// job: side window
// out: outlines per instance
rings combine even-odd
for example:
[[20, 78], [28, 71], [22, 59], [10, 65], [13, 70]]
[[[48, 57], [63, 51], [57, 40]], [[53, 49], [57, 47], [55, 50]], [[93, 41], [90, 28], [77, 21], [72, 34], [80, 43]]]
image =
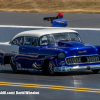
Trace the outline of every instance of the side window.
[[40, 38], [40, 43], [39, 41], [40, 44], [38, 45], [46, 45], [55, 44], [54, 36], [51, 34], [49, 35], [45, 35], [41, 37]]
[[24, 45], [31, 45], [32, 41], [32, 38], [27, 36], [26, 38], [25, 36], [25, 40]]
[[47, 45], [48, 44], [48, 40], [47, 36], [42, 36], [40, 39], [40, 45]]
[[46, 36], [48, 37], [48, 44], [54, 44], [55, 43], [54, 36], [50, 34], [51, 35]]
[[33, 46], [38, 46], [38, 38], [36, 37], [32, 37], [26, 36], [25, 39], [24, 45]]
[[19, 45], [23, 45], [24, 41], [24, 37], [19, 37], [15, 39], [12, 41], [12, 44]]
[[38, 46], [38, 44], [39, 38], [34, 37], [34, 39], [32, 36], [32, 46]]

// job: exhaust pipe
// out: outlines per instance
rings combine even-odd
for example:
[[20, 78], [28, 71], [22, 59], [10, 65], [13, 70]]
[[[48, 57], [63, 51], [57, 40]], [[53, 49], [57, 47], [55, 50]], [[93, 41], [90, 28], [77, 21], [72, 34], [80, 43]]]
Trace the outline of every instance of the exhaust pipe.
[[39, 70], [43, 69], [42, 68], [42, 67], [36, 65], [38, 64], [34, 63], [32, 65], [34, 69]]

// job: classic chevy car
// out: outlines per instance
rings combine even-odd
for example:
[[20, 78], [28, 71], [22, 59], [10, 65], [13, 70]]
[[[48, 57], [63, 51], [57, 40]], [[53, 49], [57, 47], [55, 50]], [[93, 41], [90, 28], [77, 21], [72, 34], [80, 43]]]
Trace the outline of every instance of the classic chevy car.
[[81, 39], [79, 35], [76, 31], [67, 29], [65, 28], [57, 28], [55, 29], [49, 29], [33, 30], [25, 31], [20, 33], [13, 37], [13, 39], [9, 42], [1, 43], [0, 41], [0, 63], [3, 64], [10, 64], [13, 71], [16, 72], [19, 70], [38, 71], [42, 71], [45, 73], [54, 74], [54, 72], [66, 72], [76, 70], [90, 70], [94, 72], [94, 73], [98, 73], [100, 69], [100, 46], [96, 45], [89, 45], [82, 43]]

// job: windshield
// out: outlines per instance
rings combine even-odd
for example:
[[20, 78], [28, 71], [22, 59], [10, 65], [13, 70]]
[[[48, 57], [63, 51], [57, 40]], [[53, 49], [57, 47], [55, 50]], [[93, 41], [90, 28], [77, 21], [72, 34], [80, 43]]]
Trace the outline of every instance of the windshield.
[[81, 40], [79, 34], [75, 33], [56, 33], [58, 34], [53, 34], [54, 38], [55, 38], [55, 42], [58, 42], [62, 40], [69, 41], [74, 41], [81, 42]]
[[63, 40], [64, 41], [74, 41], [81, 42], [81, 40], [79, 35], [80, 34], [71, 32], [69, 33], [54, 33], [49, 35], [45, 35], [40, 38], [40, 45], [45, 45], [58, 43], [58, 42]]

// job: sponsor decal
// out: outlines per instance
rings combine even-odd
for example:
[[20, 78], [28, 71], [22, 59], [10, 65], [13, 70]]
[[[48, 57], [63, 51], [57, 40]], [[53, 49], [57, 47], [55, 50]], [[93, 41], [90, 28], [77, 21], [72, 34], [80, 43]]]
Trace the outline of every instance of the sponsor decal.
[[61, 23], [66, 23], [61, 21], [56, 21], [56, 22]]
[[86, 53], [88, 51], [85, 50], [83, 51], [78, 51], [78, 53]]

